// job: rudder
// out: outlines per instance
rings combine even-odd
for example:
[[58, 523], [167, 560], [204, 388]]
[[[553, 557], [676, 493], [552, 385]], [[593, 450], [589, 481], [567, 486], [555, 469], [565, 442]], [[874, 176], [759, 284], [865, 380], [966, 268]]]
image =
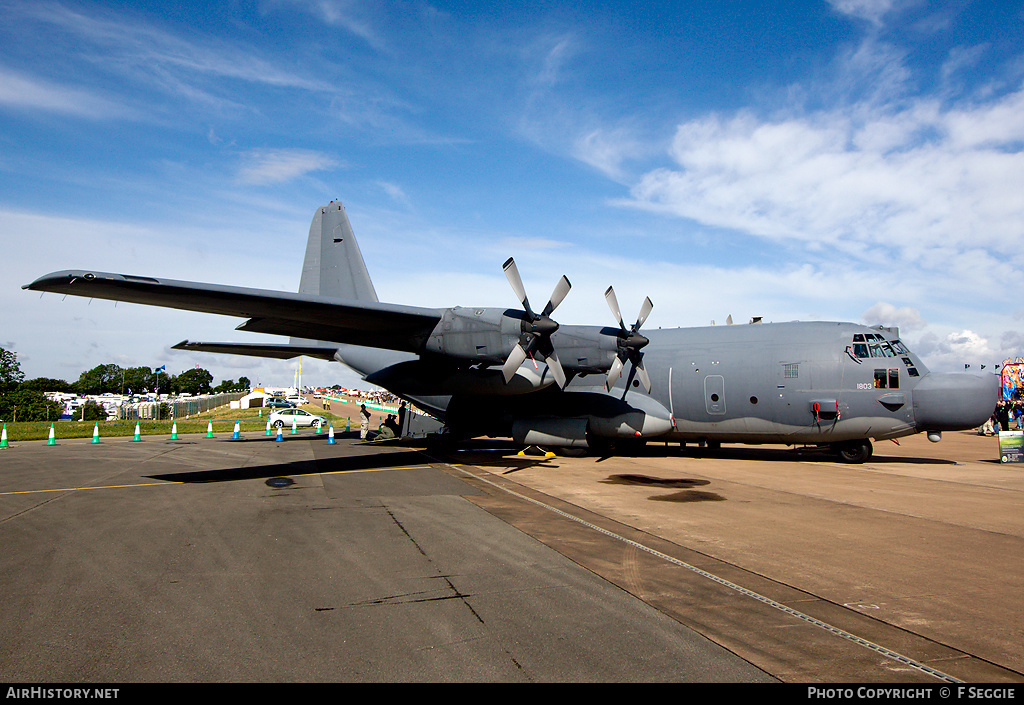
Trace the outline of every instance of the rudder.
[[377, 296], [344, 208], [340, 201], [334, 201], [329, 204], [318, 208], [311, 223], [298, 293], [304, 293], [353, 300], [378, 302]]

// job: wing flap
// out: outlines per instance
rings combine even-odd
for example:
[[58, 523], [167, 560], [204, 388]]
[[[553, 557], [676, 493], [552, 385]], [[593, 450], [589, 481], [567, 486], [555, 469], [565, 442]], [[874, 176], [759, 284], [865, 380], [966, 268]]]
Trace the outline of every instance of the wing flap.
[[418, 352], [441, 318], [441, 312], [434, 309], [366, 301], [356, 301], [312, 295], [109, 273], [68, 270], [45, 275], [22, 288], [93, 298], [105, 299], [252, 319], [238, 329], [286, 335], [297, 335], [308, 339]]
[[228, 354], [281, 359], [291, 359], [301, 355], [331, 361], [335, 359], [336, 348], [311, 347], [282, 344], [282, 345], [256, 343], [204, 342], [191, 342], [186, 340], [173, 346], [172, 349]]

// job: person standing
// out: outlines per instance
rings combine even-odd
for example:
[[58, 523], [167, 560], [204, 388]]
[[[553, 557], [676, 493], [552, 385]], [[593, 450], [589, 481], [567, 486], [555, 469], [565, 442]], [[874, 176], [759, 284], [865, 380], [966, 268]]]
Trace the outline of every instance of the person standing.
[[360, 406], [360, 416], [361, 420], [360, 425], [360, 438], [365, 440], [367, 436], [369, 427], [370, 413], [366, 408], [365, 403]]

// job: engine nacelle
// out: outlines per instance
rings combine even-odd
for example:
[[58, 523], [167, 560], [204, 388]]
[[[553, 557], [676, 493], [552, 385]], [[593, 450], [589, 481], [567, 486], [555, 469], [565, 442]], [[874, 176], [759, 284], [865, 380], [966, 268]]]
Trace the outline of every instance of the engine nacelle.
[[516, 419], [512, 426], [512, 435], [518, 444], [560, 447], [590, 447], [590, 440], [601, 439], [614, 440], [633, 439], [642, 440], [662, 436], [674, 428], [670, 412], [653, 399], [642, 395], [627, 395], [628, 401], [610, 400], [612, 407], [606, 414], [586, 414], [570, 417], [541, 417]]
[[536, 365], [529, 360], [520, 367], [507, 384], [500, 369], [458, 368], [420, 360], [395, 364], [368, 376], [366, 381], [399, 394], [415, 396], [490, 395], [504, 396], [524, 394], [540, 390], [553, 384], [555, 380], [547, 366], [541, 362]]
[[441, 319], [425, 343], [426, 352], [487, 364], [502, 364], [520, 336], [521, 321], [506, 315], [507, 309], [454, 307], [444, 311]]
[[570, 419], [551, 418], [547, 419], [537, 419], [517, 420], [513, 423], [512, 432], [513, 438], [518, 444], [560, 447], [576, 447], [585, 448], [589, 447], [587, 439], [588, 419]]

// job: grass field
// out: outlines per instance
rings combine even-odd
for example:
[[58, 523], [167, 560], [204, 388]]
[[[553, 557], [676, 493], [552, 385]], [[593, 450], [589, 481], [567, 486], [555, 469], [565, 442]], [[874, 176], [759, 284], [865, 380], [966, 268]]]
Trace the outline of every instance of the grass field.
[[[226, 406], [204, 414], [182, 419], [157, 421], [147, 420], [138, 421], [141, 435], [171, 435], [173, 422], [177, 424], [177, 434], [206, 433], [209, 424], [212, 420], [214, 435], [232, 433], [237, 419], [241, 431], [265, 430], [267, 417], [271, 411], [267, 409], [253, 409], [233, 410]], [[45, 422], [9, 423], [5, 423], [8, 442], [36, 440], [48, 439], [51, 423]], [[97, 422], [61, 421], [53, 424], [55, 439], [92, 438]], [[134, 436], [136, 421], [122, 420], [118, 421], [99, 421], [99, 437]], [[308, 411], [334, 421], [335, 431], [344, 431], [346, 417], [335, 412], [325, 411], [318, 404], [301, 407]], [[358, 428], [358, 421], [354, 421], [355, 427]]]

